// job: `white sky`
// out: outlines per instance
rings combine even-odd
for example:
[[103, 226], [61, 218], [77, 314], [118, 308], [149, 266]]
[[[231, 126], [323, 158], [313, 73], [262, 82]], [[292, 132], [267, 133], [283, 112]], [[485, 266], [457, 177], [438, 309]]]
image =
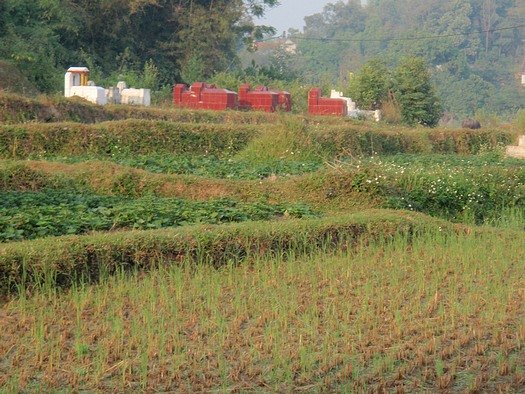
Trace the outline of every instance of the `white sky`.
[[278, 35], [290, 28], [295, 28], [301, 30], [304, 26], [304, 17], [310, 15], [321, 12], [326, 4], [338, 2], [335, 0], [280, 0], [281, 5], [275, 7], [269, 10], [263, 18], [259, 20], [260, 24], [270, 25], [276, 28]]

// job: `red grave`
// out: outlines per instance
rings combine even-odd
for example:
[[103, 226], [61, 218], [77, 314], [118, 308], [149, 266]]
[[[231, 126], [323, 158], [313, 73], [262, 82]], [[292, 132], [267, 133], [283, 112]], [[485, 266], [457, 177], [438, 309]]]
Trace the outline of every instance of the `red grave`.
[[174, 86], [173, 93], [173, 99], [175, 106], [197, 109], [220, 110], [233, 109], [237, 108], [237, 93], [224, 89], [219, 89], [214, 85], [201, 82], [196, 82], [189, 88], [184, 84], [178, 84]]
[[326, 115], [347, 116], [348, 114], [347, 102], [342, 99], [332, 98], [328, 98], [322, 97], [321, 89], [315, 88], [310, 90], [308, 100], [308, 110], [309, 114], [316, 115]]
[[283, 91], [273, 91], [264, 86], [259, 86], [252, 90], [249, 84], [244, 84], [240, 86], [239, 93], [239, 108], [246, 110], [258, 110], [268, 112], [274, 112], [278, 109], [281, 109], [287, 112], [291, 111], [291, 97], [290, 93]]

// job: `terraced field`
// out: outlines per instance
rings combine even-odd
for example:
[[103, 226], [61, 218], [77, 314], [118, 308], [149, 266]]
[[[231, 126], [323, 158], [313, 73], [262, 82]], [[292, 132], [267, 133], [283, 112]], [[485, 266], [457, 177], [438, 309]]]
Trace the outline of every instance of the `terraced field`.
[[0, 132], [0, 391], [194, 391], [398, 391], [519, 391], [525, 383], [525, 169], [521, 161], [503, 158], [502, 147], [513, 142], [521, 131], [511, 126], [480, 131], [411, 129], [336, 119], [274, 114], [192, 112], [160, 109], [130, 111], [120, 107], [99, 108], [79, 102], [33, 101], [12, 96], [0, 96], [3, 112]]

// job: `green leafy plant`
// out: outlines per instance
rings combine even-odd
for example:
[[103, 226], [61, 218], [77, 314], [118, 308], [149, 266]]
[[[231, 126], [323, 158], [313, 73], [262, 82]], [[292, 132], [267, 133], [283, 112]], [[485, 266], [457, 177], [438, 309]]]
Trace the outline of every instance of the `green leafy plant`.
[[0, 193], [0, 242], [73, 234], [80, 234], [92, 231], [108, 231], [118, 229], [152, 229], [179, 226], [194, 223], [207, 223], [214, 224], [230, 222], [240, 222], [250, 220], [269, 220], [284, 216], [297, 217], [311, 217], [316, 215], [310, 208], [302, 204], [289, 204], [273, 205], [263, 202], [243, 203], [229, 199], [223, 199], [200, 202], [169, 198], [147, 197], [136, 199], [125, 197], [112, 197], [61, 191], [48, 190], [41, 192], [8, 192]]

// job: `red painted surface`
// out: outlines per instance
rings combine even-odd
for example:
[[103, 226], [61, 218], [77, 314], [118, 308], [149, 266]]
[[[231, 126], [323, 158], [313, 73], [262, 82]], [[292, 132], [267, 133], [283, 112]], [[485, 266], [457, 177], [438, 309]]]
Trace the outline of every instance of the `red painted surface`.
[[289, 113], [292, 109], [292, 101], [290, 92], [282, 91], [280, 92], [279, 93], [279, 107], [283, 110]]
[[326, 115], [347, 116], [348, 112], [347, 103], [344, 99], [326, 98], [322, 97], [321, 90], [317, 88], [313, 88], [315, 89], [310, 90], [308, 100], [308, 112], [313, 115]]
[[291, 95], [287, 92], [281, 92], [270, 90], [264, 86], [259, 86], [252, 90], [249, 84], [244, 84], [240, 86], [239, 93], [239, 108], [246, 110], [258, 110], [268, 112], [274, 112], [278, 109], [281, 109], [285, 111], [291, 111]]
[[176, 84], [173, 90], [173, 99], [175, 106], [197, 109], [222, 110], [237, 108], [237, 93], [224, 89], [219, 89], [214, 85], [204, 83], [200, 82], [196, 82], [188, 89], [187, 85], [183, 84]]

